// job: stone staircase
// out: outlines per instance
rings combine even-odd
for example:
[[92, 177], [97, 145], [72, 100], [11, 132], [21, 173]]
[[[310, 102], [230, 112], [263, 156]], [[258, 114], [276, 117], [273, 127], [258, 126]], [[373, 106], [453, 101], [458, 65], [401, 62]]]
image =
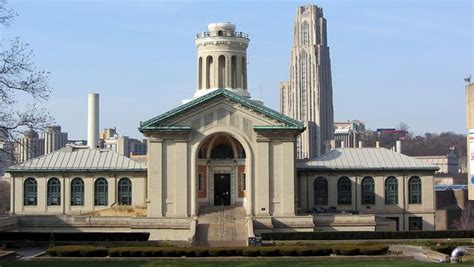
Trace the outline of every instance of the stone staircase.
[[245, 208], [241, 206], [204, 206], [199, 209], [199, 215], [196, 233], [196, 244], [199, 246], [217, 247], [226, 246], [245, 246], [248, 238], [248, 230], [246, 220], [246, 215]]

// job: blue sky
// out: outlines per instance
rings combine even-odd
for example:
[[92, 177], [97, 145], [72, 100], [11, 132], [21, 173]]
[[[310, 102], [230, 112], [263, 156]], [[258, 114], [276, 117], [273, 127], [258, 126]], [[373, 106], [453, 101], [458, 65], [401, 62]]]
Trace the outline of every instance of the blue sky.
[[400, 121], [407, 122], [414, 133], [451, 131], [463, 133], [465, 129], [464, 78], [468, 73], [474, 74], [473, 32], [474, 6], [471, 0], [426, 0], [412, 1], [404, 0], [316, 1], [312, 2], [278, 1], [201, 2], [197, 1], [35, 1], [9, 0], [8, 5], [18, 13], [15, 23], [4, 32], [7, 38], [19, 36], [34, 49], [37, 65], [51, 72], [50, 81], [53, 91], [50, 100], [44, 105], [72, 139], [86, 139], [87, 97], [88, 92], [100, 92], [101, 112], [100, 128], [117, 127], [119, 133], [135, 137], [142, 137], [137, 130], [139, 122], [160, 114], [180, 104], [181, 100], [191, 98], [195, 91], [196, 53], [193, 40], [196, 32], [205, 31], [208, 23], [219, 21], [230, 21], [237, 24], [237, 30], [247, 32], [250, 37], [248, 76], [250, 92], [254, 98], [263, 99], [267, 106], [279, 111], [279, 81], [288, 79], [294, 17], [297, 5], [310, 3], [322, 6], [328, 22], [328, 36], [332, 62], [335, 120], [359, 119], [366, 122], [368, 128], [395, 127]]

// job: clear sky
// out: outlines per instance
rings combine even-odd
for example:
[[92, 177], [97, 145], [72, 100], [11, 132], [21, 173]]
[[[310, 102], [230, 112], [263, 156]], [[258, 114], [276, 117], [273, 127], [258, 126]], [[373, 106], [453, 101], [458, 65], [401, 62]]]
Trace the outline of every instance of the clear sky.
[[469, 73], [474, 74], [474, 45], [473, 41], [474, 7], [471, 0], [388, 0], [290, 2], [274, 1], [205, 2], [195, 1], [176, 2], [166, 1], [33, 1], [9, 0], [9, 6], [15, 9], [19, 16], [5, 34], [7, 38], [17, 35], [34, 49], [36, 64], [51, 72], [50, 81], [53, 91], [49, 102], [44, 105], [71, 139], [86, 139], [87, 97], [88, 92], [100, 92], [100, 128], [116, 127], [120, 134], [136, 137], [142, 136], [137, 130], [139, 123], [179, 105], [182, 100], [192, 98], [196, 85], [196, 50], [193, 42], [195, 33], [205, 31], [208, 23], [229, 20], [237, 25], [237, 30], [247, 32], [250, 37], [248, 76], [250, 92], [254, 98], [263, 99], [267, 106], [279, 111], [279, 81], [288, 79], [293, 26], [297, 5], [310, 3], [322, 6], [328, 22], [328, 40], [331, 51], [335, 121], [358, 119], [366, 122], [368, 128], [394, 127], [401, 121], [406, 122], [415, 133], [451, 131], [463, 133], [465, 128], [464, 77]]

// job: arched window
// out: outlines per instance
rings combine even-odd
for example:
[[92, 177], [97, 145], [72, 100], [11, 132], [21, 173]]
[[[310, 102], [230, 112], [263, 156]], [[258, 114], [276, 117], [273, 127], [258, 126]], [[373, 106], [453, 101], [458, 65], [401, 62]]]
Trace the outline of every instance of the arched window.
[[409, 204], [421, 204], [422, 202], [422, 183], [420, 178], [416, 176], [414, 176], [409, 179]]
[[326, 178], [324, 177], [319, 177], [315, 179], [314, 184], [314, 204], [319, 206], [322, 205], [328, 205], [328, 183]]
[[203, 68], [202, 64], [203, 66], [203, 61], [202, 57], [199, 57], [198, 62], [198, 89], [202, 89], [203, 86], [202, 81], [203, 75], [202, 70]]
[[371, 176], [367, 176], [362, 179], [361, 186], [361, 204], [370, 205], [376, 204], [375, 203], [375, 187], [374, 180]]
[[225, 73], [226, 71], [226, 61], [225, 56], [221, 55], [218, 59], [218, 88], [222, 88], [226, 87], [225, 84], [226, 80], [225, 82], [226, 75]]
[[242, 80], [242, 87], [243, 89], [247, 89], [247, 64], [246, 57], [242, 57], [241, 62], [242, 71], [241, 69]]
[[214, 159], [232, 159], [234, 158], [234, 154], [233, 150], [231, 146], [226, 144], [219, 144], [214, 147], [211, 152], [211, 158]]
[[308, 88], [308, 82], [307, 53], [303, 50], [302, 49], [299, 59], [299, 67], [300, 85], [301, 83], [300, 90], [301, 99], [300, 104], [300, 111], [304, 119], [305, 117], [306, 119], [307, 102]]
[[119, 205], [132, 205], [132, 184], [130, 179], [126, 178], [123, 178], [119, 180], [118, 187], [118, 201]]
[[385, 204], [398, 204], [398, 182], [396, 178], [392, 176], [389, 176], [385, 181]]
[[95, 180], [94, 191], [94, 205], [99, 206], [104, 206], [108, 205], [108, 183], [106, 179], [104, 178], [99, 178]]
[[232, 56], [231, 59], [231, 88], [237, 88], [237, 61], [236, 56]]
[[84, 183], [82, 179], [80, 178], [74, 178], [71, 182], [71, 205], [74, 206], [83, 206], [84, 204]]
[[213, 71], [214, 70], [213, 65], [213, 57], [211, 56], [207, 56], [206, 61], [206, 68], [205, 70], [206, 74], [206, 78], [205, 82], [206, 86], [206, 89], [209, 89], [211, 85], [211, 77], [214, 77], [210, 75]]
[[36, 206], [37, 204], [37, 181], [33, 178], [27, 178], [24, 183], [24, 205], [27, 206]]
[[341, 205], [349, 205], [353, 202], [352, 201], [351, 180], [347, 177], [340, 177], [338, 181], [338, 192], [337, 190], [338, 196], [338, 204]]
[[50, 206], [57, 206], [61, 204], [61, 196], [60, 198], [61, 192], [61, 187], [60, 182], [58, 178], [52, 178], [48, 180], [47, 187], [47, 205]]

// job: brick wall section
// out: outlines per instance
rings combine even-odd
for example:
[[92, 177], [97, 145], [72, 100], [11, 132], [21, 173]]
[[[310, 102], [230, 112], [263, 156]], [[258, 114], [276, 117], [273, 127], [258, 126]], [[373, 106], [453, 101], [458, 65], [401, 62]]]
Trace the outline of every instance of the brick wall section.
[[[198, 198], [207, 198], [207, 166], [198, 166], [198, 175], [202, 173], [203, 179], [202, 191], [199, 191], [198, 189]], [[198, 184], [199, 181], [195, 181], [197, 182], [196, 186], [200, 186]], [[199, 175], [197, 178], [198, 179]], [[199, 187], [198, 188], [199, 190]]]
[[[246, 172], [245, 171], [245, 165], [242, 165], [238, 166], [238, 197], [241, 198], [245, 197], [245, 192], [243, 190], [242, 177], [242, 173]], [[247, 180], [249, 179], [247, 178], [246, 178]]]

